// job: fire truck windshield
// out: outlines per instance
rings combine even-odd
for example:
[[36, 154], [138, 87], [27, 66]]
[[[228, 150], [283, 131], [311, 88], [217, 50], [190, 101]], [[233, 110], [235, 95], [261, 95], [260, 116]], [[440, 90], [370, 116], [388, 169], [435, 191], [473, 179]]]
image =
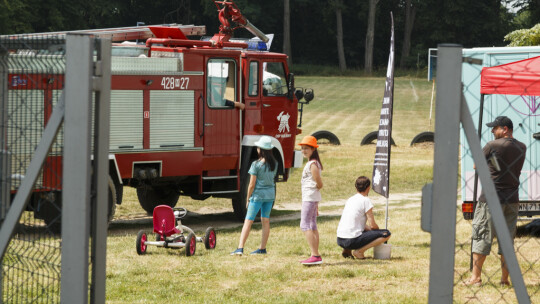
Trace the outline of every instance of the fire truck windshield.
[[263, 65], [263, 95], [268, 96], [283, 96], [287, 94], [287, 90], [285, 72], [282, 62], [264, 62]]

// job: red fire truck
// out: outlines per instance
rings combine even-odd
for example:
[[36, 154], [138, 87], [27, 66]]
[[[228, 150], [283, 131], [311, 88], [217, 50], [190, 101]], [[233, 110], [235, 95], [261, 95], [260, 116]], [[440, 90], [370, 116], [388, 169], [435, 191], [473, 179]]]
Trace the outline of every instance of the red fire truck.
[[[289, 71], [286, 54], [267, 52], [267, 37], [244, 18], [233, 1], [214, 1], [218, 9], [221, 24], [219, 33], [205, 39], [205, 26], [170, 25], [78, 31], [112, 39], [113, 43], [110, 125], [110, 186], [109, 219], [114, 213], [115, 205], [122, 202], [122, 186], [135, 187], [141, 207], [150, 214], [156, 206], [162, 204], [174, 206], [181, 195], [197, 200], [204, 200], [210, 197], [231, 199], [235, 215], [241, 220], [245, 214], [249, 164], [258, 157], [254, 143], [263, 135], [271, 135], [274, 147], [273, 152], [279, 164], [278, 175], [280, 181], [287, 181], [292, 167], [301, 167], [302, 159], [300, 152], [294, 150], [296, 136], [301, 133], [301, 118], [297, 115], [313, 97], [313, 91], [294, 88], [294, 75]], [[48, 224], [58, 217], [60, 201], [58, 180], [48, 181], [44, 172], [43, 191], [36, 191], [31, 203], [36, 217], [44, 219]], [[42, 90], [45, 96], [55, 96], [45, 81], [25, 81], [30, 78], [39, 76], [13, 72], [9, 76], [10, 90]], [[245, 41], [230, 38], [237, 27], [244, 27], [259, 37]], [[61, 168], [61, 163], [51, 157], [48, 168]], [[188, 39], [188, 36], [203, 36], [201, 40]], [[60, 74], [56, 79], [62, 83], [63, 79]], [[33, 87], [33, 83], [38, 83], [40, 87]]]

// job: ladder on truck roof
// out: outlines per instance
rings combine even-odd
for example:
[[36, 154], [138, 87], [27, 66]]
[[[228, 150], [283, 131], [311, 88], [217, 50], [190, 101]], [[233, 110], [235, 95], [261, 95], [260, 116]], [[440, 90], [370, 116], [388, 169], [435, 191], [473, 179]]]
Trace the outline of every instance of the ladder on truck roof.
[[206, 34], [206, 26], [167, 24], [164, 25], [150, 25], [131, 27], [125, 27], [98, 29], [78, 30], [71, 31], [51, 32], [36, 33], [20, 34], [0, 36], [0, 38], [5, 37], [30, 38], [48, 36], [65, 37], [66, 34], [75, 33], [83, 33], [92, 34], [99, 38], [110, 38], [112, 42], [135, 40], [142, 40], [150, 38], [165, 38], [186, 39], [186, 36], [202, 36]]

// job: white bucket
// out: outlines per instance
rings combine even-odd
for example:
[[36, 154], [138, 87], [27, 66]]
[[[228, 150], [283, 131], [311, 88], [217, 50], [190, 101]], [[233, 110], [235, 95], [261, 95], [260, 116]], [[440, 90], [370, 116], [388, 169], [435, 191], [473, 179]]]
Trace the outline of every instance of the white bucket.
[[374, 247], [374, 259], [390, 259], [391, 255], [391, 245], [389, 244], [384, 244], [384, 243]]

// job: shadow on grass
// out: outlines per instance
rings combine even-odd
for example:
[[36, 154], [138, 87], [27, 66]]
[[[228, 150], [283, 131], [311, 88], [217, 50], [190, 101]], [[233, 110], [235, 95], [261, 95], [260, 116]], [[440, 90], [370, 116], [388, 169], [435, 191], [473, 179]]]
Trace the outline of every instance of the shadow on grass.
[[[237, 219], [233, 212], [227, 212], [206, 214], [202, 214], [188, 211], [187, 215], [181, 219], [183, 225], [190, 227], [192, 225], [203, 225], [212, 226], [216, 229], [224, 231], [232, 231], [241, 230], [243, 222]], [[117, 220], [112, 221], [109, 225], [109, 232], [115, 233], [117, 231], [144, 229], [152, 229], [152, 216], [146, 216], [137, 218]], [[278, 218], [298, 213], [300, 212], [296, 210], [281, 210], [273, 209], [270, 217], [272, 226], [283, 223]], [[291, 226], [299, 226], [299, 219], [292, 220]], [[253, 229], [260, 229], [260, 225], [254, 224]], [[254, 223], [259, 223], [261, 218], [257, 217]], [[226, 227], [234, 224], [235, 227]]]

